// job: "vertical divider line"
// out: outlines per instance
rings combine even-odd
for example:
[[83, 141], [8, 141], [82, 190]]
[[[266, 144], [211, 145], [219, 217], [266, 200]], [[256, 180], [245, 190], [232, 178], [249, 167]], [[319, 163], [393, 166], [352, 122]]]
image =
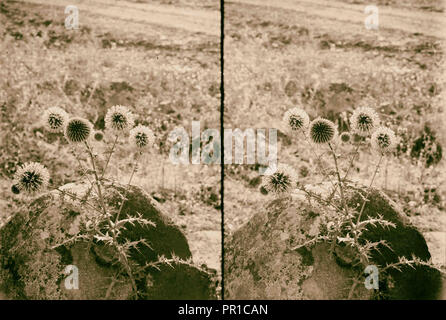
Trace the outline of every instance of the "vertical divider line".
[[225, 250], [224, 239], [225, 233], [224, 210], [224, 101], [225, 97], [224, 90], [224, 0], [220, 0], [220, 67], [220, 76], [221, 80], [220, 87], [220, 154], [221, 176], [220, 186], [221, 198], [221, 265], [221, 299], [224, 300], [225, 286], [224, 276], [225, 258]]

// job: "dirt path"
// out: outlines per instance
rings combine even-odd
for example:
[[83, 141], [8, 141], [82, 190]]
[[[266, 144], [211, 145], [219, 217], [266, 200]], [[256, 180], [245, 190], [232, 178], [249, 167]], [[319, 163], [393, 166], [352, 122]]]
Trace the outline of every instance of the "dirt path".
[[[214, 11], [199, 9], [181, 8], [177, 8], [173, 6], [139, 3], [135, 3], [119, 0], [23, 0], [18, 0], [24, 2], [37, 4], [54, 5], [61, 7], [61, 14], [65, 14], [63, 9], [68, 5], [74, 5], [78, 7], [80, 24], [82, 21], [82, 13], [99, 15], [106, 18], [110, 18], [114, 20], [129, 21], [145, 24], [149, 24], [184, 30], [195, 33], [201, 33], [213, 36], [219, 36], [220, 32], [220, 15], [219, 11]], [[116, 24], [117, 27], [122, 27], [122, 24]]]
[[[369, 15], [364, 13], [365, 5], [348, 4], [335, 1], [313, 0], [283, 0], [279, 1], [265, 0], [231, 0], [232, 3], [246, 4], [291, 10], [307, 14], [307, 15], [330, 20], [335, 20], [347, 23], [364, 25], [364, 20]], [[379, 28], [390, 29], [411, 33], [419, 32], [427, 35], [445, 39], [446, 37], [446, 18], [444, 13], [428, 12], [379, 6]]]

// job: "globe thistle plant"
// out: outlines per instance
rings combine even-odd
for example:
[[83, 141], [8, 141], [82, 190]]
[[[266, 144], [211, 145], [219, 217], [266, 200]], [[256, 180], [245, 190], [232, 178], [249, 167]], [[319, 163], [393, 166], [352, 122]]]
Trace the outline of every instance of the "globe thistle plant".
[[262, 184], [262, 188], [269, 192], [276, 194], [281, 194], [289, 192], [296, 188], [297, 180], [297, 174], [294, 169], [289, 166], [285, 164], [279, 164], [276, 172], [270, 175], [264, 176], [264, 180]]
[[117, 133], [127, 130], [131, 129], [134, 125], [134, 118], [132, 113], [126, 106], [117, 105], [110, 108], [107, 113], [105, 117], [105, 127]]
[[294, 131], [306, 128], [308, 126], [309, 122], [309, 117], [307, 113], [302, 109], [297, 107], [287, 111], [284, 116], [283, 121], [287, 128], [292, 128], [290, 129]]
[[53, 107], [46, 109], [42, 117], [43, 123], [48, 131], [55, 133], [62, 132], [64, 127], [67, 122], [68, 118], [68, 114], [62, 109], [58, 107]]
[[[134, 240], [121, 237], [122, 232], [129, 223], [155, 227], [155, 224], [137, 212], [133, 214], [122, 214], [132, 186], [132, 180], [137, 170], [142, 150], [153, 145], [155, 140], [154, 133], [148, 127], [140, 125], [132, 129], [134, 123], [133, 116], [127, 108], [122, 106], [114, 106], [108, 111], [105, 121], [108, 129], [115, 133], [115, 139], [111, 148], [106, 148], [102, 157], [95, 149], [101, 140], [107, 142], [102, 131], [95, 131], [91, 122], [86, 119], [78, 117], [69, 118], [66, 112], [59, 108], [55, 107], [46, 110], [43, 119], [48, 130], [52, 132], [63, 131], [65, 137], [71, 145], [74, 156], [78, 163], [81, 174], [82, 188], [66, 186], [57, 187], [50, 193], [59, 192], [62, 207], [70, 209], [75, 206], [76, 211], [82, 210], [82, 217], [74, 227], [66, 231], [71, 237], [48, 247], [52, 250], [80, 240], [91, 239], [97, 239], [100, 245], [105, 244], [113, 249], [112, 261], [116, 261], [117, 275], [125, 277], [126, 281], [130, 279], [133, 295], [136, 299], [141, 296], [137, 283], [147, 270], [147, 266], [140, 266], [129, 258], [133, 249], [143, 245], [148, 246], [146, 239]], [[130, 129], [130, 142], [133, 147], [135, 155], [133, 159], [132, 170], [127, 183], [124, 187], [122, 195], [123, 199], [118, 208], [109, 204], [108, 191], [110, 179], [106, 175], [120, 134]], [[33, 195], [45, 190], [49, 183], [49, 174], [47, 169], [39, 163], [31, 162], [19, 167], [11, 183], [11, 193]], [[154, 264], [179, 262], [181, 260], [163, 259], [161, 263], [155, 260]], [[112, 279], [106, 295], [107, 300], [116, 279]], [[121, 188], [118, 193], [121, 197]]]
[[313, 143], [320, 144], [329, 143], [334, 139], [337, 134], [337, 130], [335, 125], [332, 121], [325, 119], [319, 117], [313, 120], [310, 124], [309, 131], [309, 135], [310, 139]]
[[33, 162], [28, 162], [19, 168], [16, 172], [14, 178], [14, 187], [17, 192], [23, 191], [29, 194], [34, 194], [43, 191], [48, 186], [49, 180], [49, 172], [44, 166], [39, 163]]
[[64, 129], [64, 134], [66, 139], [71, 143], [79, 143], [87, 141], [90, 137], [93, 131], [93, 127], [91, 123], [87, 120], [79, 117], [75, 117], [68, 120], [68, 121]]
[[378, 127], [373, 133], [371, 137], [371, 143], [372, 149], [379, 152], [383, 154], [386, 153], [393, 151], [397, 144], [395, 133], [390, 129], [386, 127]]
[[139, 125], [131, 130], [130, 131], [130, 138], [129, 138], [131, 145], [136, 147], [138, 149], [143, 149], [151, 147], [154, 143], [155, 141], [155, 137], [152, 131], [147, 126]]
[[355, 110], [350, 118], [350, 122], [353, 132], [361, 136], [368, 136], [378, 127], [379, 123], [379, 117], [375, 110], [371, 108], [367, 107], [360, 107]]
[[[366, 210], [366, 204], [371, 200], [373, 184], [378, 174], [384, 156], [395, 149], [397, 142], [395, 134], [391, 129], [379, 126], [380, 121], [378, 115], [372, 108], [362, 107], [355, 110], [350, 118], [351, 130], [338, 135], [337, 126], [332, 121], [318, 117], [308, 124], [308, 116], [302, 109], [296, 108], [286, 111], [283, 120], [287, 127], [294, 131], [305, 128], [305, 139], [309, 144], [309, 151], [313, 153], [315, 159], [314, 163], [318, 168], [314, 171], [323, 178], [323, 182], [304, 184], [305, 178], [298, 185], [294, 170], [286, 165], [280, 165], [275, 173], [264, 177], [260, 190], [262, 194], [273, 193], [278, 199], [294, 189], [293, 196], [300, 201], [306, 200], [313, 216], [316, 211], [320, 219], [317, 223], [316, 235], [312, 230], [308, 230], [299, 244], [295, 245], [286, 240], [289, 251], [297, 251], [303, 247], [310, 248], [318, 243], [325, 243], [330, 253], [341, 259], [343, 255], [338, 255], [347, 245], [349, 249], [347, 262], [356, 261], [355, 266], [367, 267], [373, 257], [374, 251], [379, 252], [380, 247], [384, 246], [393, 251], [391, 247], [383, 239], [372, 240], [364, 237], [364, 232], [379, 226], [383, 228], [397, 227], [394, 223], [385, 219], [380, 215], [373, 217]], [[357, 168], [355, 163], [362, 150], [369, 151], [365, 146], [370, 141], [371, 150], [379, 152], [379, 159], [375, 166], [369, 183], [363, 187], [351, 182], [349, 178], [349, 173]], [[404, 257], [400, 257], [398, 262], [384, 266], [380, 270], [380, 274], [391, 267], [401, 271], [400, 267], [404, 265], [412, 266], [418, 264], [431, 266], [431, 262], [427, 262], [417, 258], [410, 260]], [[364, 270], [359, 267], [358, 272], [348, 293], [348, 299], [355, 299], [355, 290], [364, 277]], [[313, 145], [325, 145], [322, 153], [318, 155]], [[308, 170], [300, 168], [299, 177], [308, 177]], [[287, 206], [295, 206], [294, 202], [289, 201], [281, 203]], [[329, 164], [326, 155], [331, 155], [333, 163]]]

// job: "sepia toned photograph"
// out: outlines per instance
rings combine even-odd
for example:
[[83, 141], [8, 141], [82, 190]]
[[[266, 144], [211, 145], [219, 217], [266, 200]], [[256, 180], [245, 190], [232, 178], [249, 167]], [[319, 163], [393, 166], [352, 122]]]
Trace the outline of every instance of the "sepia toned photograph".
[[[295, 1], [238, 0], [225, 3], [225, 127], [241, 129], [238, 139], [246, 138], [245, 161], [225, 167], [225, 262], [224, 279], [225, 299], [289, 300], [304, 299], [329, 300], [360, 299], [401, 300], [444, 299], [446, 256], [445, 170], [442, 149], [445, 141], [444, 58], [444, 4], [440, 1], [333, 1], [309, 0]], [[264, 130], [268, 157], [259, 152], [259, 130]], [[277, 165], [275, 172], [259, 176], [259, 167]], [[250, 157], [250, 145], [257, 148], [257, 158]]]
[[228, 0], [0, 0], [0, 303], [21, 300], [117, 300], [143, 300], [142, 308], [183, 320], [190, 318], [230, 319], [234, 316], [264, 319], [285, 318], [278, 313], [303, 306], [303, 301], [378, 300], [446, 300], [446, 167], [444, 159], [446, 109], [445, 72], [446, 3], [440, 0]]
[[220, 104], [219, 3], [215, 1], [125, 1], [103, 0], [94, 1], [32, 0], [30, 1], [0, 1], [1, 67], [0, 99], [1, 111], [0, 156], [1, 187], [0, 214], [0, 298], [42, 300], [65, 299], [216, 299], [220, 296], [221, 268], [220, 170], [219, 166], [177, 164], [172, 161], [171, 150], [182, 136], [177, 131], [191, 135], [191, 122], [198, 121], [202, 130], [219, 126]]

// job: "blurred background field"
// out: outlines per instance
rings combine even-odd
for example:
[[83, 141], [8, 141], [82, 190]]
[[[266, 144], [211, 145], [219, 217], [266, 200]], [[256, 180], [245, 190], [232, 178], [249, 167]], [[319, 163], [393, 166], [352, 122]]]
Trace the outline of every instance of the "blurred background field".
[[[217, 1], [115, 1], [109, 0], [87, 1], [0, 1], [0, 225], [23, 203], [11, 193], [11, 179], [18, 166], [28, 161], [42, 162], [51, 172], [51, 188], [76, 180], [80, 173], [76, 160], [63, 138], [47, 133], [39, 122], [40, 114], [49, 107], [58, 105], [71, 114], [88, 118], [97, 130], [104, 130], [104, 116], [108, 108], [117, 104], [127, 105], [136, 116], [137, 123], [148, 125], [156, 134], [156, 147], [144, 157], [133, 182], [142, 187], [164, 206], [169, 215], [185, 231], [195, 262], [205, 263], [212, 268], [220, 270], [220, 166], [176, 166], [170, 163], [168, 156], [169, 146], [166, 142], [168, 133], [177, 125], [190, 130], [191, 120], [200, 120], [202, 127], [218, 127], [220, 99], [219, 48], [219, 7]], [[123, 183], [127, 183], [131, 169], [132, 155], [124, 139], [120, 139], [117, 153], [112, 158], [109, 177], [117, 177]], [[64, 25], [66, 5], [77, 5], [79, 9], [79, 30], [67, 30]], [[104, 142], [111, 143], [113, 138], [106, 134], [103, 141], [93, 144], [99, 154], [104, 151]]]
[[[367, 30], [364, 25], [366, 1], [296, 1], [237, 0], [226, 3], [225, 30], [225, 128], [278, 128], [279, 161], [293, 166], [299, 173], [299, 182], [303, 185], [323, 180], [313, 160], [312, 150], [297, 137], [286, 132], [282, 122], [284, 112], [294, 106], [302, 105], [312, 119], [319, 115], [337, 122], [340, 131], [346, 130], [346, 122], [353, 109], [362, 105], [373, 107], [379, 112], [383, 124], [392, 128], [400, 138], [399, 150], [385, 162], [373, 186], [381, 188], [401, 206], [410, 219], [420, 230], [426, 238], [435, 263], [444, 267], [446, 263], [446, 211], [445, 165], [442, 155], [445, 143], [444, 122], [445, 118], [444, 67], [444, 7], [442, 1], [378, 1], [379, 17], [379, 30]], [[255, 166], [227, 166], [225, 185], [225, 213], [227, 232], [231, 233], [267, 204], [268, 197], [259, 192], [260, 180]], [[378, 159], [365, 147], [356, 162], [351, 179], [367, 185]], [[342, 159], [346, 167], [350, 155], [345, 148]], [[331, 158], [327, 158], [326, 165], [333, 166]]]

